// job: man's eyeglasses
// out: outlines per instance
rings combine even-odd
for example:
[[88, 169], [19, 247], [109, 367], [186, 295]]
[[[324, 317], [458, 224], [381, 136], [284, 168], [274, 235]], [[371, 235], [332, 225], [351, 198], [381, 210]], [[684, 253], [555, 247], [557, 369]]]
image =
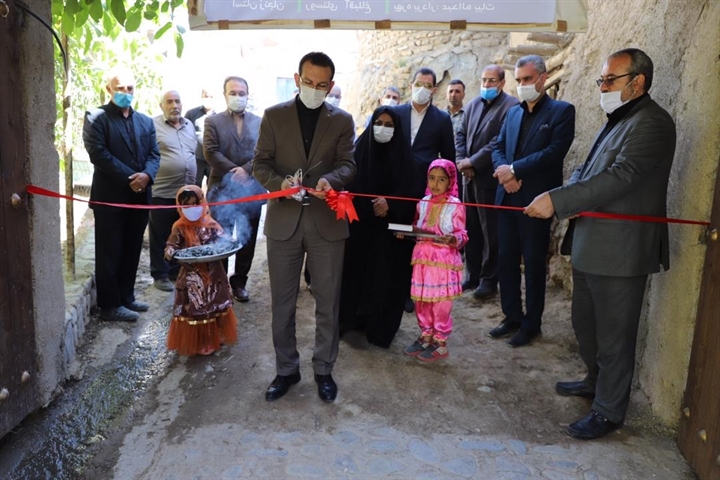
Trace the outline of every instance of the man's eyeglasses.
[[493, 85], [497, 84], [500, 80], [496, 78], [481, 78], [481, 84], [484, 84]]
[[423, 87], [429, 89], [433, 89], [435, 86], [430, 82], [424, 82], [416, 81], [413, 85], [414, 87], [421, 88]]
[[301, 82], [303, 85], [308, 87], [312, 89], [321, 90], [329, 90], [330, 85], [328, 84], [330, 83], [322, 82], [315, 84], [309, 80], [301, 78]]
[[615, 81], [621, 78], [631, 75], [636, 75], [635, 72], [631, 72], [626, 74], [618, 76], [609, 76], [605, 78], [600, 78], [595, 81], [598, 87], [602, 86], [604, 84], [609, 87], [613, 85]]

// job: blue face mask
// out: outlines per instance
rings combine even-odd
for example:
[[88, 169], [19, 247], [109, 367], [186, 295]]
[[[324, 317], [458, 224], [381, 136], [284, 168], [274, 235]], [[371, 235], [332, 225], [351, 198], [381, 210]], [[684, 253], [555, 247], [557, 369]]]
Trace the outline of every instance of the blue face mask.
[[495, 99], [499, 94], [497, 87], [488, 88], [484, 87], [481, 87], [481, 90], [480, 94], [481, 98], [482, 98], [489, 102]]
[[113, 96], [113, 102], [120, 108], [129, 108], [133, 100], [133, 95], [128, 93], [120, 92], [115, 92]]

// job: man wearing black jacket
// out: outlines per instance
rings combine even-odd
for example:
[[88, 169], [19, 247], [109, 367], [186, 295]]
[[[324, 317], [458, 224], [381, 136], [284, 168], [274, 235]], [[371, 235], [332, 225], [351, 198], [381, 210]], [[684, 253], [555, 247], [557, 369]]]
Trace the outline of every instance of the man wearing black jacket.
[[[154, 124], [151, 118], [132, 109], [135, 82], [134, 75], [128, 71], [112, 73], [105, 87], [111, 98], [109, 103], [86, 113], [83, 129], [83, 140], [94, 169], [90, 201], [132, 205], [149, 205], [151, 201], [151, 187], [159, 167], [159, 155]], [[95, 220], [95, 249], [97, 300], [101, 319], [109, 321], [136, 321], [139, 317], [138, 312], [148, 310], [149, 305], [135, 299], [134, 291], [135, 279], [141, 251], [144, 232], [148, 222], [148, 210], [91, 204]]]

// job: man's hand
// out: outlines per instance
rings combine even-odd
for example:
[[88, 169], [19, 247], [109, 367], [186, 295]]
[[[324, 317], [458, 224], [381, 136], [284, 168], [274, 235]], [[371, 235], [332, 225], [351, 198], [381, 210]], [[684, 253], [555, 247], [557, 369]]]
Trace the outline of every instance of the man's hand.
[[531, 203], [523, 210], [525, 214], [531, 217], [547, 219], [551, 217], [555, 212], [551, 197], [547, 192], [545, 192], [535, 197]]
[[229, 172], [233, 174], [232, 177], [233, 180], [236, 181], [243, 183], [244, 182], [250, 178], [250, 176], [244, 168], [240, 167], [236, 167], [232, 169]]
[[373, 205], [373, 209], [375, 216], [384, 217], [386, 216], [388, 211], [389, 211], [389, 207], [385, 198], [381, 197], [378, 197], [371, 200]]
[[315, 191], [308, 191], [309, 194], [311, 194], [317, 198], [324, 200], [327, 192], [331, 190], [332, 188], [329, 182], [324, 178], [320, 178], [315, 188]]
[[474, 178], [474, 170], [471, 163], [469, 159], [465, 158], [456, 162], [457, 167], [460, 171], [462, 175], [470, 179]]
[[[281, 184], [280, 190], [285, 190], [293, 188], [297, 186], [286, 178]], [[292, 199], [293, 199], [292, 193], [291, 195], [287, 195], [287, 196], [283, 198]]]
[[504, 184], [503, 185], [504, 188], [507, 193], [515, 193], [519, 191], [522, 185], [522, 180], [518, 181], [513, 177], [511, 180]]
[[150, 181], [150, 177], [146, 173], [140, 172], [132, 175], [127, 178], [130, 180], [129, 186], [134, 192], [139, 193], [143, 192], [146, 188]]
[[502, 185], [504, 185], [512, 180], [516, 180], [515, 177], [511, 171], [510, 165], [500, 165], [495, 171], [493, 175], [498, 181]]

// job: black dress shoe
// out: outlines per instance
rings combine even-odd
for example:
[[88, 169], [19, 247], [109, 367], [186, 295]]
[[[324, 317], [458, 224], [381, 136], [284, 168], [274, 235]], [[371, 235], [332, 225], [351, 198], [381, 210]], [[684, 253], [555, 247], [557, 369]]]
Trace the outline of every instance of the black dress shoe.
[[531, 332], [520, 330], [507, 342], [508, 346], [515, 348], [527, 345], [542, 334], [541, 331]]
[[501, 323], [501, 324], [494, 328], [488, 333], [490, 337], [495, 338], [501, 338], [520, 329], [520, 322], [513, 321], [507, 318], [505, 318]]
[[249, 294], [245, 288], [239, 287], [235, 287], [237, 288], [232, 288], [232, 292], [235, 299], [239, 302], [244, 303], [249, 301]]
[[573, 438], [584, 440], [588, 440], [600, 438], [622, 427], [622, 423], [613, 423], [597, 412], [592, 409], [588, 415], [569, 425], [566, 430], [566, 433]]
[[135, 312], [144, 312], [149, 310], [150, 306], [148, 303], [142, 302], [136, 300], [129, 304], [124, 305], [126, 308]]
[[277, 375], [269, 386], [266, 391], [265, 397], [267, 401], [273, 401], [281, 398], [288, 392], [291, 386], [296, 384], [301, 380], [301, 376], [299, 372], [287, 376]]
[[332, 377], [331, 374], [323, 375], [315, 374], [315, 380], [318, 386], [318, 394], [321, 400], [325, 402], [329, 403], [333, 402], [336, 398], [337, 394], [337, 386]]
[[497, 293], [497, 287], [493, 287], [488, 285], [481, 285], [475, 289], [472, 295], [476, 299], [481, 300], [486, 299], [493, 296]]
[[480, 282], [476, 281], [467, 280], [462, 282], [461, 287], [462, 285], [462, 290], [463, 292], [471, 290], [475, 290], [478, 286]]
[[595, 397], [595, 393], [594, 389], [587, 385], [585, 381], [572, 381], [568, 382], [557, 382], [555, 387], [558, 394], [566, 396], [577, 396], [592, 399]]

